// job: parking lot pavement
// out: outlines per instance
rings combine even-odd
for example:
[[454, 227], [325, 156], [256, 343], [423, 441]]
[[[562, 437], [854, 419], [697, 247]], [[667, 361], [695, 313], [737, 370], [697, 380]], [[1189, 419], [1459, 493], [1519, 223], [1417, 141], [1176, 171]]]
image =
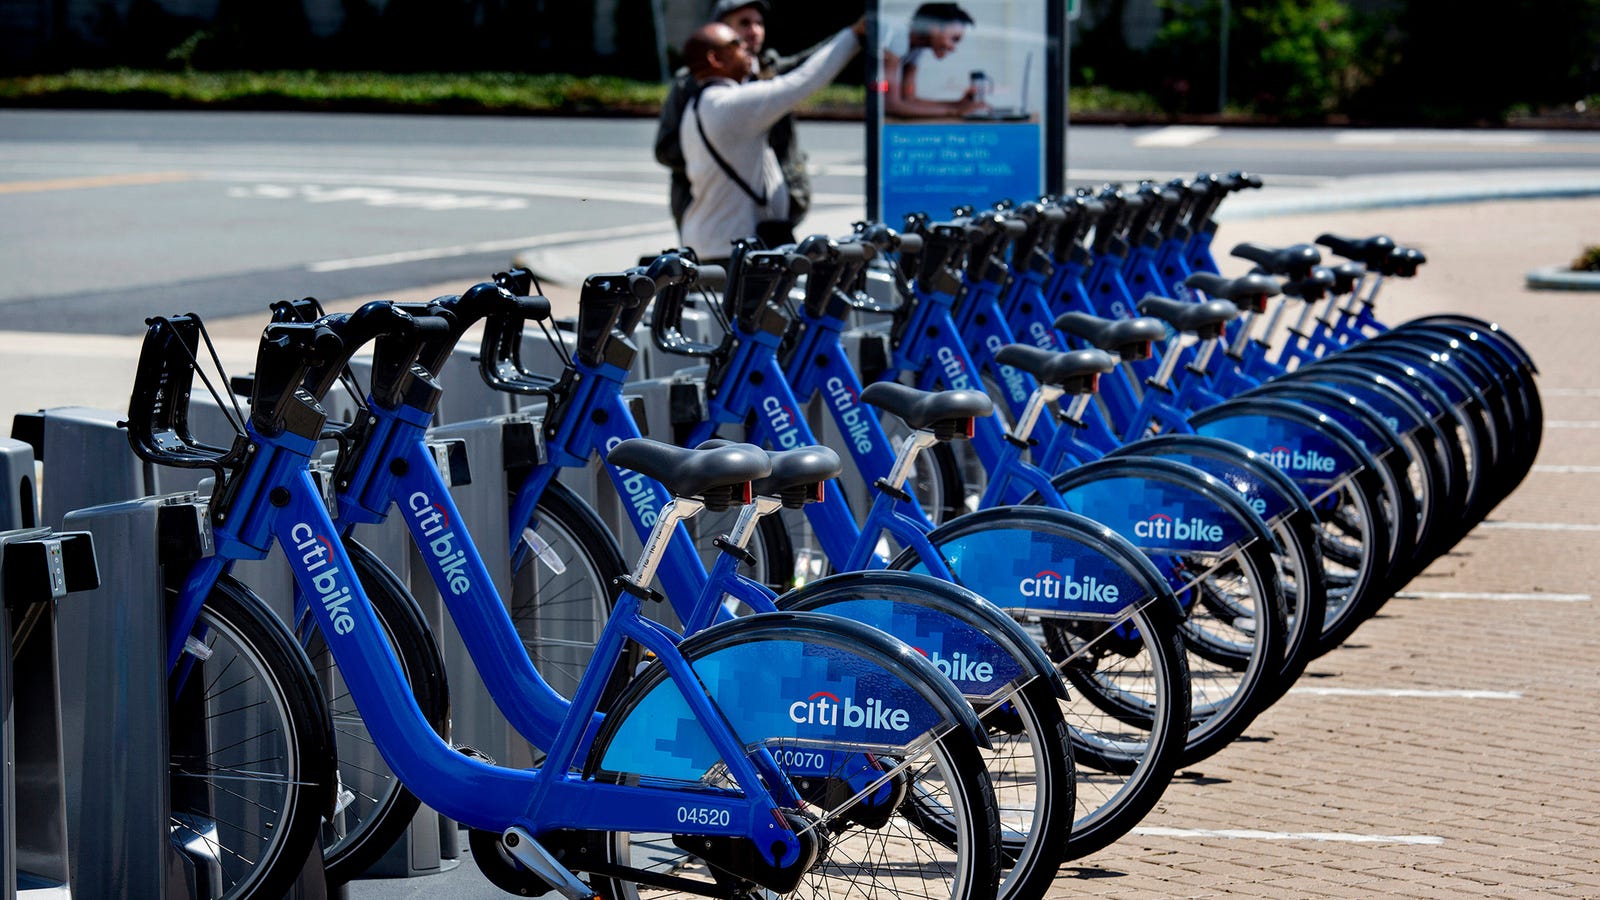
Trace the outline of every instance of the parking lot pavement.
[[1219, 253], [1245, 239], [1278, 244], [1310, 239], [1324, 231], [1357, 235], [1382, 232], [1426, 250], [1430, 259], [1417, 278], [1387, 285], [1379, 314], [1391, 321], [1442, 311], [1469, 312], [1499, 322], [1528, 348], [1539, 365], [1548, 424], [1535, 469], [1517, 491], [1448, 556], [1436, 562], [1343, 646], [1314, 663], [1293, 691], [1260, 717], [1243, 739], [1177, 780], [1137, 833], [1063, 872], [1050, 897], [1289, 897], [1600, 896], [1600, 788], [1591, 774], [1600, 760], [1600, 628], [1592, 595], [1600, 577], [1600, 367], [1595, 364], [1600, 295], [1527, 291], [1522, 275], [1533, 267], [1566, 262], [1591, 240], [1600, 200], [1542, 200], [1522, 203], [1379, 210], [1229, 223], [1218, 234]]

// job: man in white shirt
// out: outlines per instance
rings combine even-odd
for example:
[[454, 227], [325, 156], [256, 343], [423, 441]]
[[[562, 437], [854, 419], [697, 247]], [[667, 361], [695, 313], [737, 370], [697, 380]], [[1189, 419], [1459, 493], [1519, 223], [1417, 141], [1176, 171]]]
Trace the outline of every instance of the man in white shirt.
[[758, 222], [788, 219], [789, 195], [776, 154], [767, 141], [768, 130], [809, 96], [830, 82], [854, 56], [865, 40], [865, 19], [837, 33], [803, 64], [780, 77], [746, 81], [754, 63], [749, 48], [734, 29], [718, 21], [696, 30], [684, 47], [684, 56], [699, 89], [685, 110], [679, 132], [692, 197], [680, 228], [680, 240], [705, 260], [726, 260], [733, 241], [755, 235]]

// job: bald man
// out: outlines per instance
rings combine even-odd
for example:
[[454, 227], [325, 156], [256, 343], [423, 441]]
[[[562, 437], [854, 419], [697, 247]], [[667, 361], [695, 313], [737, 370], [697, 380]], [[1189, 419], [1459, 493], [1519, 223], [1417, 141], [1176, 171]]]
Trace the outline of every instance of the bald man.
[[680, 240], [706, 260], [724, 260], [730, 255], [732, 242], [755, 234], [757, 222], [788, 219], [788, 190], [776, 155], [767, 139], [768, 130], [799, 104], [834, 79], [865, 42], [865, 20], [860, 20], [825, 43], [802, 65], [776, 78], [746, 81], [755, 62], [749, 46], [734, 28], [717, 21], [696, 30], [682, 51], [698, 90], [685, 111], [679, 131], [692, 197], [680, 227]]

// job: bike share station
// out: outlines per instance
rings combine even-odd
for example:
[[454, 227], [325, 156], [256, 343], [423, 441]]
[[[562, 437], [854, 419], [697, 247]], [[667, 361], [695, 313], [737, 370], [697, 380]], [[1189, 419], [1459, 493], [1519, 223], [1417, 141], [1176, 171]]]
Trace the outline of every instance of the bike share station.
[[[0, 869], [6, 896], [145, 898], [215, 896], [222, 863], [206, 835], [240, 797], [210, 796], [216, 821], [173, 821], [175, 749], [225, 747], [250, 731], [249, 718], [175, 735], [170, 723], [204, 717], [172, 715], [167, 657], [170, 574], [216, 554], [207, 503], [214, 482], [208, 470], [155, 467], [133, 454], [121, 411], [72, 407], [19, 415], [0, 447], [0, 604], [9, 638], [0, 657], [0, 697], [6, 704]], [[918, 88], [950, 97], [974, 87], [987, 101], [986, 112], [947, 120], [887, 116], [882, 93], [868, 91], [868, 218], [898, 228], [906, 214], [1061, 193], [1065, 175], [1067, 7], [1061, 3], [967, 0], [976, 25], [947, 59], [921, 54]], [[516, 486], [509, 473], [544, 459], [543, 400], [494, 391], [481, 377], [477, 346], [456, 348], [438, 376], [445, 387], [428, 442], [466, 531], [481, 548], [514, 546], [506, 505]], [[498, 712], [400, 515], [363, 530], [359, 539], [410, 589], [438, 642], [449, 684], [451, 742], [509, 767], [533, 768], [541, 758]], [[678, 445], [710, 417], [703, 359], [662, 349], [648, 319], [632, 335], [627, 404], [645, 436]], [[462, 858], [458, 827], [424, 806], [400, 840], [368, 872], [379, 877], [415, 877], [450, 871]], [[643, 550], [625, 499], [598, 458], [560, 479], [597, 512], [631, 564]], [[241, 563], [234, 571], [281, 618], [293, 625], [295, 582], [281, 548], [265, 560]], [[887, 320], [857, 310], [843, 348], [868, 383], [889, 367], [892, 354]], [[226, 410], [248, 406], [248, 378], [225, 387], [220, 401], [194, 396], [185, 424], [201, 440], [226, 446], [235, 435]], [[723, 340], [721, 315], [691, 304], [672, 315], [672, 346], [710, 349]], [[520, 359], [532, 373], [558, 373], [571, 358], [576, 328], [570, 321], [555, 333], [564, 353], [533, 332], [523, 335]], [[848, 445], [825, 388], [794, 411], [828, 447]], [[826, 564], [803, 518], [788, 511], [798, 579], [822, 575]], [[869, 6], [869, 29], [879, 40], [909, 25], [916, 2], [881, 0]], [[329, 884], [317, 845], [290, 896], [308, 899], [343, 895], [344, 885]], [[504, 553], [486, 553], [483, 560], [501, 598], [513, 597], [511, 562]], [[868, 270], [864, 296], [890, 307], [897, 287], [888, 273]], [[871, 488], [849, 466], [839, 484], [855, 510], [867, 509]], [[352, 421], [362, 411], [336, 390], [324, 404], [331, 420]], [[340, 785], [326, 801], [326, 818], [337, 819], [355, 785]], [[586, 639], [585, 622], [543, 636], [557, 643]], [[870, 84], [885, 84], [881, 52], [872, 52]], [[337, 447], [321, 445], [325, 490]], [[358, 357], [351, 366], [363, 383], [371, 365]]]

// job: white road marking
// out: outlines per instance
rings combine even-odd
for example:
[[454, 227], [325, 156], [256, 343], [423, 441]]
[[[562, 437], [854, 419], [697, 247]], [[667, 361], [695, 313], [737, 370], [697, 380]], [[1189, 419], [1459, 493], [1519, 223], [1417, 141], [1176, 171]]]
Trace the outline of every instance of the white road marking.
[[423, 260], [440, 259], [481, 253], [531, 249], [536, 247], [578, 243], [585, 241], [599, 241], [670, 231], [670, 226], [657, 221], [609, 228], [546, 234], [483, 242], [396, 252], [369, 256], [330, 260], [309, 264], [306, 270], [314, 272], [325, 272], [374, 267]]
[[1540, 388], [1540, 394], [1544, 396], [1581, 397], [1600, 397], [1600, 388]]
[[1405, 599], [1426, 599], [1522, 601], [1567, 602], [1586, 602], [1592, 599], [1590, 594], [1530, 592], [1519, 593], [1424, 591], [1400, 591], [1393, 596]]
[[1137, 827], [1132, 830], [1133, 835], [1153, 837], [1194, 838], [1204, 839], [1211, 838], [1275, 841], [1337, 842], [1354, 843], [1391, 843], [1413, 845], [1435, 845], [1444, 843], [1444, 837], [1427, 835], [1385, 835], [1330, 832], [1278, 832], [1244, 829], [1185, 829], [1158, 827]]
[[1487, 699], [1498, 700], [1521, 699], [1522, 693], [1511, 691], [1496, 691], [1469, 689], [1377, 689], [1305, 687], [1290, 688], [1289, 693], [1313, 696], [1340, 697], [1371, 697], [1437, 699]]
[[1600, 474], [1600, 466], [1568, 465], [1536, 465], [1532, 468], [1532, 472], [1559, 474]]
[[1567, 429], [1591, 429], [1600, 428], [1600, 421], [1584, 420], [1545, 420], [1544, 427]]
[[374, 207], [394, 207], [438, 211], [479, 210], [490, 211], [516, 211], [528, 208], [528, 200], [524, 198], [434, 191], [401, 191], [392, 188], [353, 186], [331, 188], [317, 185], [288, 186], [277, 184], [257, 184], [249, 186], [232, 187], [227, 190], [228, 197], [237, 199], [300, 200], [311, 203], [329, 203], [352, 202]]
[[1221, 133], [1221, 128], [1214, 126], [1184, 126], [1177, 125], [1165, 127], [1137, 137], [1132, 144], [1137, 147], [1151, 147], [1178, 148], [1192, 146], [1217, 136]]
[[1349, 145], [1384, 145], [1418, 143], [1450, 143], [1492, 145], [1523, 145], [1539, 143], [1543, 139], [1540, 135], [1523, 132], [1488, 132], [1468, 130], [1429, 130], [1425, 131], [1393, 130], [1363, 130], [1340, 131], [1333, 136], [1334, 143]]

